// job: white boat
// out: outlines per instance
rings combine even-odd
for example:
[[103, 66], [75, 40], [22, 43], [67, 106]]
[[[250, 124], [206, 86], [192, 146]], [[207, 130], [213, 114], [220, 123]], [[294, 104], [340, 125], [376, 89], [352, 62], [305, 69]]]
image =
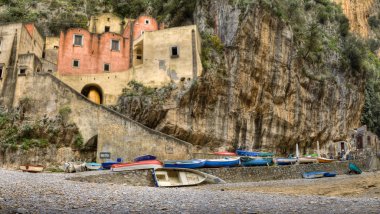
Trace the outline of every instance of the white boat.
[[197, 185], [202, 183], [206, 181], [207, 177], [205, 174], [196, 170], [181, 168], [160, 168], [162, 169], [158, 169], [154, 170], [154, 179], [157, 187], [175, 187], [186, 186]]
[[36, 173], [38, 172], [42, 172], [44, 168], [44, 166], [40, 165], [21, 165], [20, 168], [23, 172], [32, 172]]
[[315, 158], [303, 157], [299, 157], [297, 161], [299, 162], [297, 163], [304, 164], [318, 163], [318, 160]]
[[99, 170], [102, 166], [102, 165], [98, 163], [90, 162], [91, 163], [86, 163], [86, 165], [85, 165], [88, 170]]

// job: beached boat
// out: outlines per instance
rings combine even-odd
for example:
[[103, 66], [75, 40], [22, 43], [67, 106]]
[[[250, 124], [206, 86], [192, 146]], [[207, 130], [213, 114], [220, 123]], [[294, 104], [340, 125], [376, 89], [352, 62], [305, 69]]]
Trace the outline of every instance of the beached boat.
[[163, 165], [160, 161], [156, 160], [144, 160], [146, 161], [141, 161], [137, 162], [129, 163], [113, 164], [111, 167], [111, 171], [115, 172], [132, 170], [151, 169], [162, 168], [163, 166]]
[[190, 169], [176, 168], [162, 168], [160, 169], [155, 169], [153, 175], [155, 183], [157, 187], [173, 187], [186, 186], [197, 185], [202, 183], [206, 181], [206, 176], [204, 173], [194, 170]]
[[309, 164], [316, 163], [319, 161], [315, 158], [307, 157], [299, 157], [297, 161], [301, 164]]
[[240, 156], [244, 156], [259, 157], [270, 157], [274, 156], [274, 154], [269, 152], [256, 152], [250, 151], [240, 150], [236, 150], [236, 154]]
[[191, 169], [196, 168], [200, 168], [204, 166], [206, 161], [205, 160], [195, 159], [193, 160], [174, 160], [164, 161], [164, 167], [169, 168], [189, 168]]
[[338, 174], [335, 172], [326, 172], [324, 175], [324, 177], [334, 177]]
[[243, 166], [268, 166], [273, 164], [273, 158], [269, 158], [255, 157], [247, 157], [245, 156], [240, 158], [241, 164]]
[[144, 161], [151, 160], [156, 160], [156, 156], [150, 155], [144, 155], [142, 156], [136, 157], [134, 160], [134, 162]]
[[240, 157], [235, 157], [237, 158], [233, 158], [215, 159], [207, 159], [205, 163], [204, 167], [231, 167], [239, 165], [240, 161]]
[[106, 161], [108, 162], [104, 162], [101, 164], [103, 169], [110, 169], [113, 164], [120, 164], [120, 162], [112, 161]]
[[303, 178], [308, 179], [320, 178], [324, 177], [324, 175], [328, 172], [320, 171], [314, 171], [310, 172], [306, 172], [302, 174]]
[[88, 162], [90, 163], [86, 163], [85, 165], [88, 171], [89, 170], [99, 170], [102, 166], [101, 164], [93, 162]]
[[317, 159], [318, 163], [330, 163], [336, 160], [332, 159], [324, 158], [322, 157], [318, 157]]
[[216, 152], [212, 153], [215, 155], [226, 156], [237, 156], [237, 154], [233, 152], [221, 151], [223, 152]]
[[296, 163], [297, 162], [297, 158], [277, 158], [275, 162], [278, 164], [276, 165], [291, 165]]
[[360, 168], [358, 167], [354, 164], [353, 163], [349, 163], [349, 171], [350, 169], [349, 174], [353, 173], [360, 174], [362, 173], [362, 170], [358, 169]]
[[21, 165], [20, 168], [23, 172], [29, 172], [33, 173], [42, 172], [44, 168], [44, 166], [40, 165]]

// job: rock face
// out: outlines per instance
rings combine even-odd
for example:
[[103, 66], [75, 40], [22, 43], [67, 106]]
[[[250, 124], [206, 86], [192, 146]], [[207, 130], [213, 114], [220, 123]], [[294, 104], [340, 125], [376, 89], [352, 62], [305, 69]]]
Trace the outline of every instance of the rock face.
[[350, 22], [350, 25], [351, 31], [356, 33], [362, 37], [364, 38], [368, 38], [370, 34], [370, 28], [368, 22], [368, 17], [372, 14], [375, 3], [375, 0], [333, 0], [333, 1], [341, 6], [345, 15], [346, 15]]
[[[268, 150], [283, 154], [295, 151], [295, 142], [300, 144], [301, 152], [310, 152], [316, 145], [312, 143], [318, 141], [322, 143], [330, 141], [345, 140], [349, 130], [359, 126], [361, 113], [364, 102], [364, 78], [353, 78], [336, 65], [340, 58], [332, 55], [323, 63], [329, 65], [329, 77], [323, 77], [321, 70], [296, 57], [297, 53], [293, 32], [291, 27], [261, 7], [256, 7], [243, 11], [229, 4], [229, 1], [219, 1], [215, 3], [206, 1], [199, 4], [195, 14], [197, 24], [203, 33], [213, 31], [221, 38], [225, 48], [221, 57], [214, 56], [214, 64], [220, 64], [216, 69], [209, 69], [194, 83], [187, 87], [181, 85], [167, 96], [160, 99], [141, 97], [125, 97], [120, 100], [119, 110], [137, 120], [162, 132], [169, 134], [198, 146], [198, 151], [232, 150], [239, 148]], [[216, 27], [211, 30], [206, 27], [211, 18]], [[155, 118], [148, 115], [158, 115], [159, 111], [159, 117]]]

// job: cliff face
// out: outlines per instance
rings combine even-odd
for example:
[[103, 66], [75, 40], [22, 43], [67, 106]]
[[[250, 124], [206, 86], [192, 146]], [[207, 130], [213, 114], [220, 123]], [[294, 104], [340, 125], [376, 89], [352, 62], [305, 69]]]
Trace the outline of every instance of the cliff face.
[[368, 23], [368, 19], [369, 17], [373, 12], [374, 7], [375, 3], [375, 0], [332, 0], [336, 3], [341, 6], [345, 15], [346, 15], [350, 22], [350, 27], [351, 31], [356, 33], [362, 37], [364, 38], [368, 38], [370, 34], [370, 28]]
[[[296, 41], [293, 29], [260, 5], [253, 6], [249, 9], [242, 9], [224, 0], [217, 3], [201, 1], [198, 5], [195, 14], [197, 25], [203, 33], [213, 32], [220, 36], [225, 49], [221, 54], [211, 53], [212, 64], [198, 80], [191, 85], [178, 85], [171, 93], [158, 99], [150, 97], [122, 97], [118, 109], [133, 118], [164, 132], [199, 146], [202, 151], [233, 149], [239, 148], [271, 150], [280, 153], [292, 152], [296, 142], [306, 151], [315, 141], [325, 142], [346, 139], [348, 131], [360, 125], [361, 110], [364, 103], [364, 78], [354, 77], [339, 65], [340, 57], [333, 51], [319, 58], [323, 63], [305, 61], [309, 53], [299, 57], [303, 44]], [[214, 23], [213, 29], [208, 27], [208, 23]]]

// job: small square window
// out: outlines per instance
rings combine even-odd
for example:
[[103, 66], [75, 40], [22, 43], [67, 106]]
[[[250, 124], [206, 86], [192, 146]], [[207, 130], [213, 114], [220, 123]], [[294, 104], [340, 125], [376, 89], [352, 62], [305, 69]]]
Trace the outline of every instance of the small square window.
[[50, 69], [47, 71], [50, 73], [52, 73], [52, 70]]
[[111, 50], [114, 51], [119, 51], [120, 49], [120, 44], [119, 40], [111, 40]]
[[0, 79], [4, 78], [3, 77], [3, 68], [4, 67], [0, 66]]
[[83, 35], [74, 35], [74, 45], [77, 46], [82, 46], [83, 44]]
[[105, 32], [110, 32], [110, 26], [105, 26]]
[[146, 19], [145, 22], [145, 24], [149, 24], [150, 22], [150, 20]]
[[173, 46], [172, 48], [171, 46], [171, 56], [172, 58], [176, 58], [179, 57], [179, 48], [177, 46]]
[[109, 72], [110, 70], [110, 64], [106, 63], [105, 65], [104, 63], [104, 70], [105, 72]]
[[22, 76], [26, 75], [26, 69], [24, 68], [20, 68], [19, 73], [20, 76]]
[[56, 49], [59, 49], [59, 46], [55, 46], [52, 48]]
[[140, 55], [136, 56], [136, 59], [141, 60], [142, 58], [142, 56], [138, 56]]
[[77, 68], [81, 65], [80, 64], [79, 60], [73, 60], [73, 67]]

